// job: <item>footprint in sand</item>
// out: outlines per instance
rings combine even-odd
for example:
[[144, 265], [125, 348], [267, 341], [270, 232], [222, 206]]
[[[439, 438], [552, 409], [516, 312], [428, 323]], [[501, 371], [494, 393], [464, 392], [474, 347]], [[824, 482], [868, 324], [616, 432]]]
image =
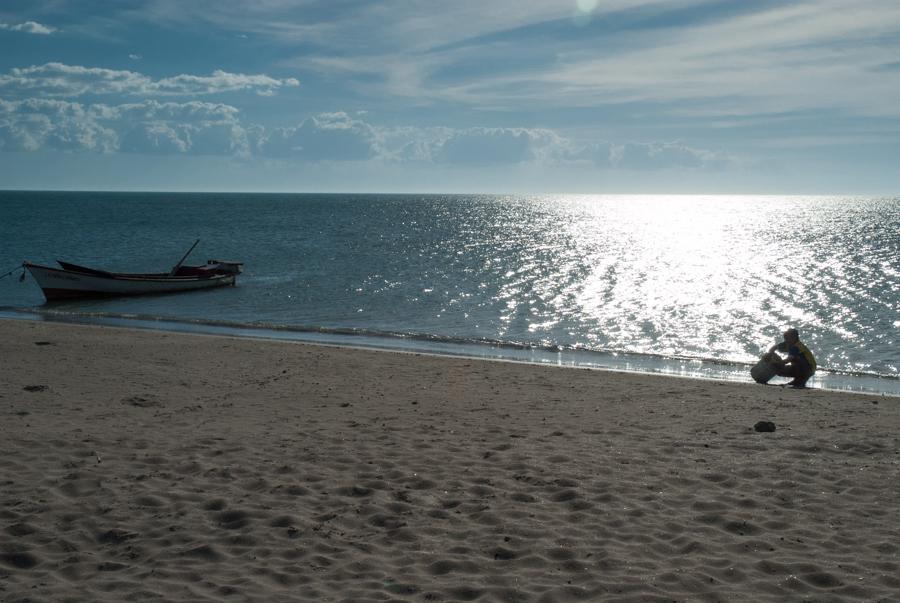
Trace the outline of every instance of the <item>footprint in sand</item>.
[[229, 510], [220, 513], [217, 518], [220, 526], [226, 529], [240, 529], [250, 524], [250, 517], [247, 512], [239, 510]]
[[14, 569], [30, 569], [39, 564], [40, 560], [33, 555], [27, 552], [16, 552], [14, 553], [0, 553], [0, 563]]

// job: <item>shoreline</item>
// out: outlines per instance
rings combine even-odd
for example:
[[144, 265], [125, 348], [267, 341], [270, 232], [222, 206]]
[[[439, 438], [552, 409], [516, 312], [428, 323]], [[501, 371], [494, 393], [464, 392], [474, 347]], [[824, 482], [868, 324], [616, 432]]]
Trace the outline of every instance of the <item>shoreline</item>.
[[[158, 331], [302, 343], [364, 349], [427, 354], [448, 357], [507, 361], [538, 365], [618, 371], [641, 374], [670, 376], [711, 381], [724, 381], [756, 385], [749, 376], [750, 363], [698, 358], [670, 357], [647, 354], [568, 349], [553, 349], [498, 342], [452, 341], [447, 338], [359, 332], [348, 332], [344, 329], [309, 328], [286, 325], [260, 325], [222, 321], [181, 320], [174, 318], [133, 315], [60, 313], [11, 308], [6, 310], [0, 309], [0, 320], [42, 321]], [[812, 378], [810, 389], [900, 397], [900, 378], [878, 375], [845, 373], [821, 370]]]
[[[299, 343], [29, 321], [0, 320], [0, 481], [0, 598], [114, 600], [137, 598], [179, 601], [212, 600], [570, 601], [755, 600], [887, 601], [900, 597], [900, 492], [891, 486], [900, 478], [899, 401], [869, 394], [747, 386], [735, 383], [303, 344]], [[755, 432], [758, 421], [774, 421], [775, 432]]]

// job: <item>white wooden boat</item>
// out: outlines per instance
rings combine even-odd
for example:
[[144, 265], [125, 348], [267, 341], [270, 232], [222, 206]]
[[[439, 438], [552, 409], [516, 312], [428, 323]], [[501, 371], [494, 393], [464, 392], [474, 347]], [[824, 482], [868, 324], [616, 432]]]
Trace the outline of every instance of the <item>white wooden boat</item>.
[[168, 273], [118, 273], [90, 268], [58, 260], [60, 269], [26, 262], [22, 264], [32, 275], [48, 301], [86, 297], [108, 297], [181, 292], [235, 284], [236, 277], [243, 271], [243, 263], [218, 260], [209, 260], [205, 265], [183, 266], [183, 262], [190, 252]]

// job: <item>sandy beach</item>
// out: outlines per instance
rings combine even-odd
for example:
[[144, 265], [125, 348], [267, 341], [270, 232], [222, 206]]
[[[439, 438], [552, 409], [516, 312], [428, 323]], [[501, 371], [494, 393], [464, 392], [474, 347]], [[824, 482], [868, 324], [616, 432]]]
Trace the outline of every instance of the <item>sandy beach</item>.
[[[774, 387], [221, 337], [0, 319], [0, 600], [7, 601], [772, 601], [899, 601], [900, 592], [900, 398]], [[754, 430], [760, 420], [775, 423], [773, 433]]]

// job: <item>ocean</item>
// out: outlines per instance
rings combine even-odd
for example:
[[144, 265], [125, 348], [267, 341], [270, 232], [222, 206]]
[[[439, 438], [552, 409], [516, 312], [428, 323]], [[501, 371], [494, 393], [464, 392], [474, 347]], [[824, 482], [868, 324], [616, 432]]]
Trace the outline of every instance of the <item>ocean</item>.
[[18, 272], [0, 280], [0, 314], [7, 317], [130, 325], [135, 327], [221, 333], [722, 379], [749, 381], [749, 366], [791, 326], [797, 327], [821, 365], [810, 386], [900, 395], [900, 198], [761, 196], [467, 195], [0, 192], [0, 271], [14, 270], [24, 260], [52, 265], [58, 259], [114, 271], [165, 271], [172, 267], [197, 238], [201, 241], [188, 263], [214, 258], [243, 261], [246, 270], [233, 287], [184, 294], [46, 304], [32, 278], [18, 283]]

